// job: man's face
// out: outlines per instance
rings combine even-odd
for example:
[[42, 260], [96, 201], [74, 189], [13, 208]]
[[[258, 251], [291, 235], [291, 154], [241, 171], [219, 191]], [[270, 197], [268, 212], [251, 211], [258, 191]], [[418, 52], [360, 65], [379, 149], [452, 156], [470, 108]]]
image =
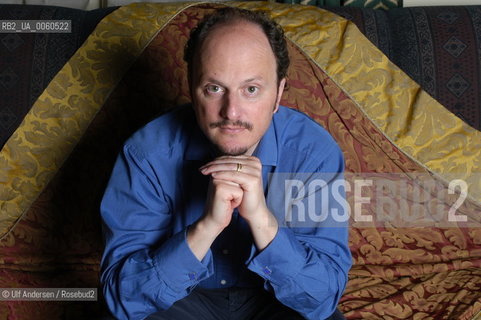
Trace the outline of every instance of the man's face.
[[217, 26], [211, 32], [199, 48], [194, 67], [191, 88], [193, 103], [198, 124], [204, 133], [222, 155], [251, 155], [270, 124], [273, 114], [277, 109], [283, 90], [285, 79], [278, 83], [276, 71], [276, 60], [266, 36], [260, 27], [248, 22], [238, 22], [233, 24]]

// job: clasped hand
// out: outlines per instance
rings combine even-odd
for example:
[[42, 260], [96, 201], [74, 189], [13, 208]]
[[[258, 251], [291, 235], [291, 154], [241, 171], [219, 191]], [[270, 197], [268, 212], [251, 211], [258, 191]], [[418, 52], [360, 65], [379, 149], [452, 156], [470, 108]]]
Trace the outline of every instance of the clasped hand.
[[233, 210], [238, 207], [239, 214], [251, 225], [260, 225], [268, 223], [270, 213], [267, 208], [263, 189], [262, 176], [262, 166], [258, 158], [251, 156], [223, 156], [216, 159], [199, 168], [202, 174], [211, 176], [206, 207], [205, 218], [210, 219], [214, 222], [221, 228], [225, 228], [230, 222]]

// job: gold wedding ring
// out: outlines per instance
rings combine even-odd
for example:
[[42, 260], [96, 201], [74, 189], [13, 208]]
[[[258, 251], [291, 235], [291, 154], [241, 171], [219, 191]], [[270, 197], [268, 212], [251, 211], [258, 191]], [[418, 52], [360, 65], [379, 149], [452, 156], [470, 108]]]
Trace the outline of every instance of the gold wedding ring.
[[241, 163], [237, 163], [237, 167], [236, 171], [239, 172], [242, 170], [242, 164]]

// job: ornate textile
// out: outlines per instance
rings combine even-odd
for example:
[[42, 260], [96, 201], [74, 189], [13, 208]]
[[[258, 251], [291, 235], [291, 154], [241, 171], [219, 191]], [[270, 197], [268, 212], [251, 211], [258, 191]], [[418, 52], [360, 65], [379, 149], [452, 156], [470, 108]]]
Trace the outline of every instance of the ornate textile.
[[[182, 50], [191, 28], [217, 3], [194, 6], [182, 4], [134, 4], [117, 10], [101, 22], [93, 34], [54, 79], [27, 115], [26, 119], [0, 152], [0, 230], [4, 236], [0, 242], [2, 283], [5, 287], [24, 286], [58, 286], [96, 286], [101, 245], [98, 205], [117, 152], [125, 139], [143, 124], [165, 110], [189, 100]], [[293, 62], [289, 72], [289, 87], [281, 103], [304, 111], [329, 130], [345, 152], [347, 173], [429, 173], [442, 186], [452, 171], [470, 183], [470, 198], [466, 200], [460, 210], [474, 221], [479, 221], [481, 190], [473, 177], [480, 172], [480, 133], [464, 124], [432, 99], [363, 37], [352, 23], [324, 10], [298, 6], [247, 2], [235, 5], [266, 10], [286, 28]], [[353, 220], [350, 235], [350, 244], [355, 264], [350, 274], [350, 281], [340, 306], [349, 319], [472, 319], [481, 309], [481, 228], [452, 227], [394, 228], [390, 224], [365, 226]], [[56, 318], [83, 318], [76, 305], [48, 305], [42, 312]], [[0, 317], [25, 319], [25, 303], [11, 302], [0, 306]], [[90, 312], [97, 312], [99, 305], [91, 305]], [[56, 279], [52, 274], [61, 272]]]
[[33, 20], [63, 19], [72, 21], [72, 32], [63, 34], [39, 33], [0, 33], [0, 149], [22, 121], [32, 105], [55, 75], [92, 31], [99, 20], [104, 16], [111, 12], [114, 8], [93, 11], [88, 13], [84, 11], [59, 7], [41, 6], [33, 6], [23, 7], [16, 5], [0, 5], [0, 20], [10, 20], [14, 19]]
[[353, 8], [329, 8], [329, 10], [355, 22], [359, 29], [385, 54], [424, 89], [428, 93], [454, 114], [476, 129], [481, 130], [481, 82], [479, 70], [481, 51], [481, 6], [460, 6], [446, 7], [425, 7], [394, 9], [388, 11]]
[[320, 7], [343, 7], [341, 6], [350, 7], [359, 7], [366, 8], [383, 9], [387, 9], [399, 7], [402, 7], [402, 0], [280, 0], [276, 1], [285, 3], [296, 4], [310, 5]]

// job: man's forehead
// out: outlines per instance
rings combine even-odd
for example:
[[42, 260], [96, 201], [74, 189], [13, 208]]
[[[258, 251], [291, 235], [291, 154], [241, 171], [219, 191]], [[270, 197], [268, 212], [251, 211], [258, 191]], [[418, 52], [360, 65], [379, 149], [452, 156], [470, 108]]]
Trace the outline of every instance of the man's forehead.
[[253, 22], [248, 21], [239, 19], [223, 23], [213, 26], [205, 38], [202, 42], [201, 46], [212, 41], [220, 39], [225, 41], [227, 39], [237, 39], [242, 36], [249, 38], [253, 41], [263, 42], [265, 44], [270, 45], [267, 37], [261, 26]]
[[236, 68], [236, 61], [242, 61], [242, 66], [238, 66], [238, 76], [237, 80], [246, 82], [250, 79], [255, 78], [260, 81], [268, 81], [272, 75], [266, 76], [265, 72], [272, 72], [273, 76], [277, 77], [276, 70], [276, 58], [269, 41], [264, 31], [261, 26], [252, 22], [238, 19], [227, 23], [219, 24], [209, 31], [208, 35], [201, 43], [197, 54], [194, 59], [196, 78], [206, 80], [206, 78], [215, 78], [210, 80], [220, 83], [224, 80], [224, 76], [225, 66]]

